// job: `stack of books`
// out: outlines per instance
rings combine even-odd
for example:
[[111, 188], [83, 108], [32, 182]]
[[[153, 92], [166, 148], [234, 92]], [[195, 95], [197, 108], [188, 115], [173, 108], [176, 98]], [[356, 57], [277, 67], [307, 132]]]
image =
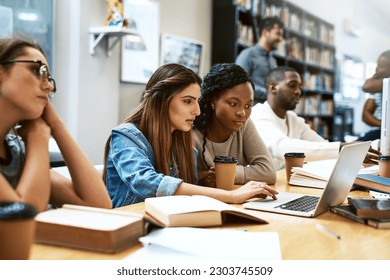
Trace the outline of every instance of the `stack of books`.
[[362, 198], [348, 197], [348, 205], [343, 205], [331, 207], [331, 211], [342, 216], [361, 223], [366, 224], [373, 227], [382, 229], [386, 229], [390, 228], [390, 199], [378, 199]]

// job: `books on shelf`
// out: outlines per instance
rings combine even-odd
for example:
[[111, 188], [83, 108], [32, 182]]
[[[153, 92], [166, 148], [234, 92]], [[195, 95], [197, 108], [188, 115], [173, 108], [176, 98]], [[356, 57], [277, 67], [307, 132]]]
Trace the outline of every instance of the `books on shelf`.
[[390, 199], [361, 198], [348, 197], [348, 202], [351, 207], [357, 215], [357, 216], [361, 218], [380, 219], [390, 219]]
[[238, 41], [240, 44], [250, 46], [254, 44], [255, 43], [254, 40], [252, 27], [241, 23], [240, 21], [237, 26], [237, 30], [238, 36], [237, 34], [238, 40]]
[[332, 45], [333, 45], [334, 39], [334, 31], [332, 27], [324, 24], [325, 23], [321, 23], [320, 26], [320, 40], [325, 43]]
[[318, 25], [316, 21], [312, 19], [306, 18], [303, 22], [303, 32], [305, 35], [310, 37], [314, 39], [319, 39], [319, 30]]
[[330, 211], [339, 215], [357, 222], [371, 226], [375, 228], [382, 229], [389, 229], [390, 227], [390, 219], [370, 219], [362, 218], [358, 216], [350, 205], [341, 205], [337, 206], [330, 207]]
[[131, 246], [138, 242], [138, 238], [144, 235], [144, 220], [142, 215], [126, 212], [116, 211], [92, 207], [81, 206], [66, 204], [61, 208], [46, 211], [37, 215], [35, 219], [37, 223], [35, 242], [40, 243], [102, 252], [107, 253], [114, 253]]
[[196, 195], [195, 196], [176, 195], [178, 196], [170, 196], [147, 198], [145, 201], [145, 209], [146, 219], [162, 227], [201, 227], [218, 226], [223, 224], [230, 220], [238, 218], [258, 223], [268, 223], [268, 222], [260, 218], [257, 213], [253, 212], [233, 206], [209, 197]]
[[370, 190], [374, 190], [387, 193], [390, 193], [390, 178], [382, 177], [375, 174], [358, 174], [358, 175], [354, 182], [355, 188], [360, 187], [362, 187]]
[[310, 90], [328, 91], [332, 91], [333, 89], [332, 82], [333, 84], [333, 79], [332, 75], [326, 74], [325, 73], [321, 74], [314, 73], [307, 71], [305, 71], [303, 77], [304, 77], [303, 81], [304, 85], [304, 87]]
[[[289, 184], [292, 185], [317, 188], [325, 188], [326, 184], [329, 179], [335, 165], [337, 159], [330, 159], [326, 160], [323, 160], [308, 162], [303, 165], [303, 167], [293, 167], [291, 171], [292, 172]], [[365, 167], [361, 168], [358, 176], [362, 175], [373, 174], [377, 174], [379, 168], [378, 165], [371, 165], [373, 166]]]

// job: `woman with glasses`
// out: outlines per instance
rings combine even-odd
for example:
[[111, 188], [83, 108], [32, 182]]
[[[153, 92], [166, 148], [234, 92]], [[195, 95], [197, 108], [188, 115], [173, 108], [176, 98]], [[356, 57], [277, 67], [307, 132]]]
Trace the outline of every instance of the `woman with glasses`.
[[230, 191], [213, 188], [197, 186], [196, 157], [192, 139], [192, 126], [196, 118], [200, 113], [198, 102], [200, 95], [201, 78], [191, 70], [179, 64], [166, 64], [157, 69], [151, 77], [146, 86], [142, 101], [132, 114], [121, 124], [113, 130], [107, 142], [105, 152], [105, 165], [104, 178], [113, 203], [113, 207], [118, 207], [143, 201], [149, 197], [176, 195], [205, 195], [229, 203], [240, 203], [255, 196], [270, 196], [276, 199], [277, 192], [268, 186], [264, 186], [258, 182], [249, 182], [240, 188]]
[[[45, 210], [49, 203], [54, 206], [60, 206], [66, 203], [111, 208], [111, 202], [102, 179], [80, 148], [72, 138], [50, 101], [49, 96], [56, 91], [55, 80], [51, 77], [46, 58], [41, 48], [36, 44], [26, 40], [1, 38], [0, 43], [0, 140], [0, 202], [10, 201], [15, 202], [19, 201], [32, 204], [39, 211]], [[52, 170], [50, 170], [48, 144], [50, 136], [54, 138], [60, 149], [71, 176], [72, 180], [66, 178]]]

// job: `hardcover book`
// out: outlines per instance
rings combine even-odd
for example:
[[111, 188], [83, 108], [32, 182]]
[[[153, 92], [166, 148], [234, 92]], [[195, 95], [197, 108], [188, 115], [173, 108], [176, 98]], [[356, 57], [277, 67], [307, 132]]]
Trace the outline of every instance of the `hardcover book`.
[[349, 205], [340, 205], [338, 206], [334, 206], [330, 208], [330, 211], [344, 217], [363, 224], [366, 224], [375, 228], [382, 229], [386, 229], [390, 228], [390, 219], [367, 219], [359, 217], [358, 217], [353, 208]]
[[381, 192], [390, 193], [390, 178], [383, 177], [372, 174], [359, 174], [355, 180], [354, 184], [357, 186], [366, 188], [372, 190], [380, 191]]
[[360, 223], [365, 224], [366, 224], [366, 219], [359, 217], [358, 217], [353, 208], [349, 205], [341, 205], [337, 206], [332, 206], [330, 209], [330, 211], [339, 215], [347, 218]]
[[202, 227], [219, 226], [231, 220], [238, 219], [260, 223], [267, 223], [266, 221], [257, 216], [258, 214], [244, 209], [238, 208], [233, 206], [209, 197], [196, 195], [197, 196], [191, 196], [180, 195], [176, 196], [171, 196], [148, 198], [145, 201], [145, 206], [146, 218], [157, 225], [164, 227]]
[[61, 208], [46, 211], [37, 215], [35, 219], [37, 223], [35, 242], [40, 243], [96, 251], [107, 253], [114, 253], [131, 246], [138, 242], [138, 238], [144, 235], [144, 220], [142, 215], [126, 212], [115, 211], [92, 207], [70, 205], [66, 204]]
[[348, 197], [348, 201], [349, 205], [353, 208], [358, 217], [365, 218], [381, 219], [386, 218], [390, 218], [390, 199], [376, 199], [358, 198]]
[[376, 228], [381, 229], [390, 229], [390, 219], [368, 219], [366, 224]]

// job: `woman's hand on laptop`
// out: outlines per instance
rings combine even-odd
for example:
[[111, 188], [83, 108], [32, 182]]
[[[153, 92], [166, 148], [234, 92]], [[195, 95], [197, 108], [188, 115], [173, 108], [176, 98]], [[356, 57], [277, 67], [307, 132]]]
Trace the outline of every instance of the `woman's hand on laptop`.
[[269, 196], [273, 198], [272, 199], [276, 200], [277, 199], [276, 195], [279, 193], [277, 191], [269, 186], [264, 182], [250, 181], [244, 185], [239, 188], [232, 191], [232, 198], [233, 202], [231, 203], [242, 203], [249, 199], [254, 197], [265, 198]]

